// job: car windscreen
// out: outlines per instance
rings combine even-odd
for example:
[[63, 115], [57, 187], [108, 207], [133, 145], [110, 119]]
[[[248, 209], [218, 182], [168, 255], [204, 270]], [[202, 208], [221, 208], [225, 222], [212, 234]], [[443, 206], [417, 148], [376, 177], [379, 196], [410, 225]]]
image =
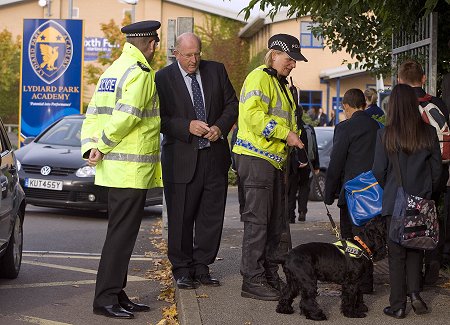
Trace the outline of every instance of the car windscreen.
[[315, 128], [316, 135], [318, 148], [320, 150], [322, 150], [326, 148], [330, 145], [331, 145], [333, 140], [334, 128], [325, 128], [323, 129]]
[[67, 146], [80, 147], [81, 145], [80, 139], [81, 137], [81, 127], [84, 119], [62, 119], [45, 132], [36, 142], [41, 144], [56, 145]]

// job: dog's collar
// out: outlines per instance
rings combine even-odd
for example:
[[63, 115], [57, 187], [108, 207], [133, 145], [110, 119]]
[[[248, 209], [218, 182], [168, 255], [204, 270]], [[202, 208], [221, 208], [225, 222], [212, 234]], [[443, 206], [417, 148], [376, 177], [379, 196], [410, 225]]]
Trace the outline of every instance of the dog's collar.
[[354, 236], [354, 240], [356, 240], [367, 253], [368, 254], [370, 259], [372, 259], [373, 255], [370, 249], [369, 248], [359, 236]]

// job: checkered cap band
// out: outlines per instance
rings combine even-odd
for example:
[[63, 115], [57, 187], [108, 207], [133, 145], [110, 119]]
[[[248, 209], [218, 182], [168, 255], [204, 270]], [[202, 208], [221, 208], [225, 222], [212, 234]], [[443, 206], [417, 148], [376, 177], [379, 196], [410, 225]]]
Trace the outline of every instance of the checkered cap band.
[[158, 36], [157, 31], [151, 31], [149, 32], [132, 33], [127, 33], [126, 36], [129, 37], [145, 37], [154, 36]]
[[273, 46], [280, 46], [284, 52], [289, 52], [289, 48], [288, 48], [287, 44], [279, 40], [275, 40], [271, 43], [270, 48], [273, 48]]

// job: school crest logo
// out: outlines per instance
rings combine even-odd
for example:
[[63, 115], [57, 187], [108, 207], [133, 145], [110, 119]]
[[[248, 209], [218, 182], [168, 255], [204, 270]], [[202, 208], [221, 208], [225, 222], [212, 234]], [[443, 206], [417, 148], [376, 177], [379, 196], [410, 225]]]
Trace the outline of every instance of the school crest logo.
[[70, 36], [63, 26], [54, 21], [49, 20], [38, 27], [34, 32], [30, 40], [28, 48], [30, 64], [38, 77], [46, 83], [50, 84], [59, 79], [69, 66], [71, 62], [73, 54], [73, 44]]

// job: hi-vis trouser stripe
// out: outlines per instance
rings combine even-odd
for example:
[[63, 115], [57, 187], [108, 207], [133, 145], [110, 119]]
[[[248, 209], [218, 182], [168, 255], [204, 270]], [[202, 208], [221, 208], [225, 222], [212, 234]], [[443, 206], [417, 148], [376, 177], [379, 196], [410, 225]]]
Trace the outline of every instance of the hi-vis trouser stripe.
[[118, 161], [132, 162], [141, 163], [156, 163], [160, 162], [160, 154], [148, 155], [127, 154], [125, 153], [114, 153], [110, 152], [104, 156], [103, 160]]

